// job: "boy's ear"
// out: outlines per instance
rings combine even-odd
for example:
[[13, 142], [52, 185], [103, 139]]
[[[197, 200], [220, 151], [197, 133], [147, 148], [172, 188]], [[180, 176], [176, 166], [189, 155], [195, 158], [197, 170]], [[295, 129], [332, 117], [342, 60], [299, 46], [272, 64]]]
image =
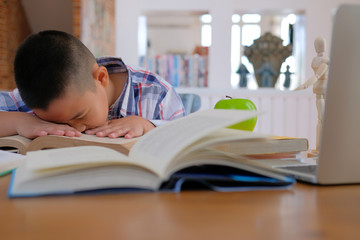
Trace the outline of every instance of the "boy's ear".
[[106, 67], [102, 66], [99, 66], [96, 64], [93, 69], [93, 76], [95, 80], [95, 81], [99, 81], [102, 86], [107, 86], [109, 82], [109, 75], [107, 70]]

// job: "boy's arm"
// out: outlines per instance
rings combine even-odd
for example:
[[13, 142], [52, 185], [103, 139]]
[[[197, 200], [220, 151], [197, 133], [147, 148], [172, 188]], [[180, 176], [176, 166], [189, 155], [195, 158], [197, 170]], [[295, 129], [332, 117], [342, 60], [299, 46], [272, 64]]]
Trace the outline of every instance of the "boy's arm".
[[47, 122], [40, 119], [32, 114], [32, 110], [27, 107], [21, 98], [18, 89], [14, 89], [14, 90], [10, 92], [4, 91], [0, 91], [0, 137], [9, 136], [17, 134], [21, 135], [28, 138], [34, 138], [38, 136], [46, 135], [51, 134], [56, 135], [75, 136], [79, 136], [82, 134], [76, 130], [68, 125], [64, 125]]
[[81, 133], [68, 125], [58, 124], [53, 123], [44, 121], [33, 115], [28, 113], [20, 112], [6, 112], [0, 111], [0, 137], [9, 136], [18, 134], [28, 138], [34, 138], [38, 136], [48, 135], [51, 134], [55, 135], [76, 136], [80, 136]]
[[160, 125], [168, 121], [185, 116], [186, 115], [184, 107], [180, 97], [175, 91], [173, 87], [169, 87], [164, 98], [162, 94], [158, 94], [159, 101], [155, 100], [154, 99], [152, 94], [150, 98], [143, 95], [141, 99], [145, 99], [139, 104], [142, 108], [138, 111], [142, 113], [142, 117], [134, 115], [108, 121], [104, 125], [85, 131], [86, 134], [95, 135], [99, 137], [106, 137], [115, 138], [120, 137], [131, 138], [141, 136], [155, 127]]
[[[171, 92], [169, 91], [159, 106], [161, 105], [157, 113], [152, 112], [142, 108], [142, 111], [145, 116], [143, 117], [132, 115], [134, 116], [126, 116], [122, 118], [118, 119], [111, 120], [107, 122], [102, 126], [92, 129], [85, 131], [86, 134], [95, 135], [99, 137], [106, 137], [115, 138], [120, 137], [131, 138], [141, 136], [152, 129], [168, 121], [181, 117], [185, 116], [185, 112], [184, 107], [180, 98], [175, 91]], [[159, 117], [155, 121], [150, 117], [155, 115]], [[148, 104], [142, 104], [145, 106]]]

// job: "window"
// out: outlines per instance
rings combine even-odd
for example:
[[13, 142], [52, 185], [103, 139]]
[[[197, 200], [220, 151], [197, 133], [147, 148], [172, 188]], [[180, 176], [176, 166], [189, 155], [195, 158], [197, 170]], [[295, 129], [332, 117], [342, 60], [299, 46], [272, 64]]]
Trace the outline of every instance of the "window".
[[[282, 18], [281, 25], [281, 38], [283, 39], [283, 43], [284, 45], [293, 44], [293, 27], [296, 22], [296, 15], [294, 14], [290, 14]], [[294, 73], [298, 72], [294, 54], [293, 55], [288, 57], [282, 65], [280, 71], [283, 73], [287, 71], [287, 66], [289, 66], [289, 71]], [[281, 90], [283, 87], [283, 83], [285, 80], [285, 76], [283, 75], [285, 74], [280, 74], [279, 79], [280, 86], [279, 87]]]
[[[243, 54], [244, 47], [252, 45], [254, 40], [260, 37], [261, 35], [270, 30], [275, 36], [280, 34], [283, 41], [283, 45], [287, 45], [292, 42], [293, 27], [297, 19], [296, 14], [280, 15], [241, 14], [232, 14], [231, 45], [231, 84], [232, 88], [239, 88], [240, 75], [237, 72], [239, 68], [240, 64], [244, 64], [250, 73], [248, 76], [248, 83], [247, 87], [250, 89], [257, 89], [258, 87], [255, 79], [253, 66]], [[293, 80], [296, 72], [296, 59], [294, 55], [287, 58], [285, 62], [283, 63], [280, 71], [282, 73], [286, 71], [286, 66], [289, 65], [291, 72], [295, 72], [292, 76]], [[284, 74], [280, 74], [279, 80], [276, 87], [280, 89], [284, 88], [282, 85], [285, 79]]]
[[200, 16], [200, 20], [202, 24], [201, 31], [201, 45], [204, 47], [210, 47], [211, 45], [211, 36], [212, 32], [211, 25], [212, 18], [210, 14], [205, 14]]
[[[231, 45], [231, 84], [233, 88], [238, 88], [240, 79], [238, 73], [235, 73], [238, 71], [240, 64], [244, 64], [250, 73], [254, 73], [252, 65], [245, 56], [242, 56], [244, 46], [248, 46], [252, 44], [254, 39], [260, 38], [261, 34], [261, 29], [260, 25], [261, 19], [261, 15], [257, 14], [242, 14], [244, 15], [237, 14], [233, 14], [232, 17]], [[248, 78], [248, 88], [253, 89], [257, 87], [256, 80]]]

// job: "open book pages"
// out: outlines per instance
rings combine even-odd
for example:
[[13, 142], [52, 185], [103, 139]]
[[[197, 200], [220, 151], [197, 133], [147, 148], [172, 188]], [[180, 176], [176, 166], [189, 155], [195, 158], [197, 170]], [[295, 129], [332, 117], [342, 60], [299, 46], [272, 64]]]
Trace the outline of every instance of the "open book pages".
[[83, 135], [79, 137], [71, 137], [51, 135], [44, 136], [38, 137], [32, 140], [18, 135], [0, 138], [0, 147], [4, 147], [16, 149], [18, 153], [22, 154], [26, 154], [26, 152], [44, 149], [61, 148], [65, 147], [80, 146], [94, 145], [107, 147], [118, 151], [127, 155], [129, 151], [138, 138], [127, 139], [123, 138], [119, 138], [113, 139], [106, 137], [97, 137], [94, 135], [81, 134]]
[[[155, 168], [148, 168], [138, 163], [134, 163], [131, 158], [111, 149], [97, 146], [81, 146], [75, 147], [29, 152], [26, 160], [16, 171], [12, 178], [8, 193], [10, 197], [23, 197], [53, 194], [69, 194], [100, 189], [122, 189], [126, 191], [132, 189], [156, 191], [163, 190], [162, 185], [177, 181], [195, 180], [208, 183], [219, 181], [219, 186], [212, 186], [219, 191], [235, 191], [255, 189], [277, 187], [288, 187], [293, 184], [294, 180], [276, 173], [252, 166], [245, 160], [237, 159], [216, 152], [206, 151], [199, 151], [190, 154], [176, 165], [174, 165], [164, 177], [160, 176]], [[192, 169], [188, 173], [186, 169]], [[211, 171], [207, 170], [212, 166]], [[173, 188], [164, 190], [172, 190]]]
[[[181, 119], [175, 120], [156, 128], [143, 136], [134, 144], [128, 156], [108, 148], [89, 146], [57, 149], [29, 152], [27, 155], [28, 161], [19, 167], [13, 177], [9, 192], [9, 196], [35, 195], [51, 193], [65, 193], [103, 188], [137, 188], [155, 190], [159, 190], [164, 182], [169, 181], [180, 171], [192, 167], [196, 167], [196, 177], [202, 176], [200, 180], [204, 181], [204, 176], [218, 176], [220, 167], [229, 169], [219, 174], [228, 181], [234, 181], [232, 171], [245, 171], [257, 173], [287, 185], [293, 183], [284, 176], [254, 168], [237, 158], [212, 149], [207, 147], [223, 141], [241, 141], [249, 139], [258, 139], [262, 141], [268, 136], [248, 132], [223, 128], [255, 116], [254, 112], [231, 110], [210, 110], [195, 113]], [[198, 166], [219, 166], [204, 175]]]
[[[149, 132], [137, 141], [132, 148], [129, 154], [130, 158], [149, 168], [155, 168], [159, 175], [163, 177], [166, 176], [166, 172], [169, 171], [167, 164], [163, 164], [171, 161], [175, 162], [178, 155], [187, 148], [194, 144], [200, 139], [213, 132], [220, 129], [248, 119], [258, 115], [258, 113], [253, 111], [236, 110], [210, 109], [208, 110], [196, 112], [183, 118], [177, 119], [166, 124], [160, 126]], [[249, 131], [247, 134], [252, 135]], [[148, 159], [145, 161], [142, 159]]]
[[0, 145], [1, 149], [11, 150], [21, 154], [25, 154], [26, 153], [26, 149], [32, 140], [19, 135], [13, 135], [15, 136], [1, 137], [0, 140]]
[[267, 158], [265, 157], [274, 158], [279, 158], [283, 157], [297, 154], [303, 151], [307, 151], [309, 146], [308, 139], [304, 138], [280, 137], [274, 136], [269, 136], [261, 140], [257, 139], [248, 139], [245, 141], [227, 141], [222, 143], [216, 144], [212, 147], [216, 150], [241, 155], [245, 155], [251, 158]]

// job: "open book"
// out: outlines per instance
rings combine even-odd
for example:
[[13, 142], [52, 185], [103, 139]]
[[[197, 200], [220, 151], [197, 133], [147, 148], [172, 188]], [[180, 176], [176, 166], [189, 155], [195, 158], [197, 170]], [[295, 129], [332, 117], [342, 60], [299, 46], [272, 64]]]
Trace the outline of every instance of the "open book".
[[94, 135], [89, 135], [83, 134], [79, 137], [71, 137], [51, 135], [44, 136], [38, 137], [32, 140], [19, 135], [4, 137], [0, 137], [0, 147], [9, 150], [14, 150], [21, 154], [25, 154], [29, 151], [56, 148], [60, 148], [76, 146], [81, 146], [94, 145], [107, 147], [118, 151], [127, 155], [132, 145], [136, 142], [137, 138], [130, 139], [120, 138], [113, 139], [106, 137], [97, 137]]
[[[32, 140], [18, 135], [3, 137], [0, 138], [0, 149], [10, 150], [21, 154], [25, 154], [30, 151], [46, 149], [71, 147], [76, 146], [101, 146], [113, 149], [127, 155], [131, 148], [140, 137], [131, 139], [119, 138], [113, 139], [106, 137], [97, 137], [94, 135], [88, 135], [84, 134], [79, 137], [71, 137], [51, 135], [38, 137]], [[241, 143], [234, 139], [225, 140], [232, 131], [236, 134], [241, 132], [234, 130], [226, 130], [221, 133], [217, 132], [217, 136], [210, 135], [211, 138], [217, 138], [221, 137], [221, 141], [219, 141], [212, 147], [216, 150], [228, 152], [239, 155], [245, 155], [254, 158], [269, 158], [285, 156], [290, 156], [299, 152], [308, 150], [308, 140], [305, 138], [281, 137], [277, 136], [268, 136], [272, 141], [258, 141], [258, 139], [241, 139]]]
[[137, 140], [127, 155], [108, 148], [92, 146], [83, 146], [28, 152], [25, 160], [13, 174], [8, 193], [10, 197], [35, 196], [47, 194], [67, 194], [84, 191], [118, 188], [125, 189], [144, 189], [153, 191], [181, 189], [183, 184], [187, 182], [196, 182], [218, 191], [238, 190], [248, 187], [288, 186], [294, 183], [290, 178], [246, 164], [246, 160], [242, 160], [237, 155], [218, 150], [212, 147], [220, 143], [236, 141], [240, 143], [250, 139], [260, 142], [273, 141], [269, 137], [260, 134], [224, 128], [255, 116], [256, 113], [249, 111], [213, 109], [194, 113], [186, 117], [172, 121], [156, 128]]

